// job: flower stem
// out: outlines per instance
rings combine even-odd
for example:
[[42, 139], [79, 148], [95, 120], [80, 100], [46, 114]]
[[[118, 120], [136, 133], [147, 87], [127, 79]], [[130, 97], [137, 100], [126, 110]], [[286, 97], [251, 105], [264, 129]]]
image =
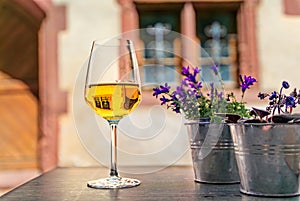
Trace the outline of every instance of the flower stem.
[[[277, 105], [278, 109], [278, 114], [280, 114], [280, 105], [282, 93], [283, 87], [281, 87], [280, 91]], [[274, 112], [273, 110], [273, 114], [274, 116]], [[275, 109], [275, 108], [274, 107], [274, 109]]]

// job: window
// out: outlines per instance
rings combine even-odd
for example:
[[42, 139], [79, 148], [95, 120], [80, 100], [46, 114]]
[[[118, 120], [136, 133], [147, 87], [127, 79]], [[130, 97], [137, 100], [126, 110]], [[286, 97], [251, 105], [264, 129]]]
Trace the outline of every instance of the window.
[[237, 67], [238, 63], [237, 56], [237, 16], [237, 6], [232, 6], [225, 9], [224, 6], [218, 5], [214, 5], [210, 7], [202, 7], [202, 4], [195, 5], [196, 11], [196, 30], [197, 38], [199, 38], [202, 48], [208, 53], [200, 56], [200, 64], [202, 68], [202, 75], [205, 76], [206, 72], [211, 69], [209, 67], [210, 62], [207, 57], [208, 55], [212, 58], [215, 63], [219, 65], [220, 74], [224, 82], [227, 87], [235, 87], [238, 80], [238, 71]]
[[173, 5], [165, 4], [154, 5], [144, 4], [137, 4], [137, 8], [139, 16], [139, 28], [143, 30], [143, 34], [140, 35], [144, 49], [143, 58], [144, 56], [143, 63], [142, 74], [145, 85], [150, 85], [161, 84], [165, 82], [172, 83], [176, 82], [178, 80], [178, 76], [177, 69], [181, 67], [179, 62], [174, 53], [175, 49], [180, 45], [177, 37], [171, 31], [180, 32], [180, 12], [182, 5], [178, 4], [171, 4]]
[[[180, 33], [200, 43], [215, 60], [220, 66], [222, 76], [225, 81], [225, 87], [238, 87], [238, 74], [249, 74], [259, 79], [259, 70], [256, 46], [256, 29], [255, 22], [257, 0], [205, 0], [194, 0], [193, 3], [179, 0], [169, 1], [166, 4], [164, 0], [119, 0], [122, 10], [122, 31], [124, 32], [141, 28], [154, 27], [161, 26]], [[144, 53], [144, 78], [148, 83], [177, 81], [176, 75], [170, 73], [175, 69], [180, 73], [181, 66], [186, 64], [183, 58], [177, 58], [173, 55], [163, 54], [159, 51], [153, 52], [149, 51]], [[146, 37], [142, 38], [144, 47], [154, 46], [159, 44], [166, 49], [166, 47], [173, 49], [178, 47], [185, 53], [181, 55], [190, 54], [191, 50], [185, 50], [184, 45], [184, 41], [179, 41], [174, 38], [168, 38], [167, 34], [155, 33], [150, 34]], [[207, 67], [205, 55], [198, 55], [195, 58], [203, 68]], [[154, 65], [150, 65], [151, 59], [158, 59]], [[163, 38], [161, 43], [152, 42], [159, 39]], [[205, 77], [205, 68], [203, 72]]]

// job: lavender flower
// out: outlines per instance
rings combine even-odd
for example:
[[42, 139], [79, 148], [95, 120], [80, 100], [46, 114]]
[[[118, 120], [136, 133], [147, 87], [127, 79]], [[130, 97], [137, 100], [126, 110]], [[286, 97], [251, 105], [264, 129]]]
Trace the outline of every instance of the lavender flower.
[[175, 102], [172, 102], [171, 105], [173, 106], [172, 110], [177, 113], [180, 113], [180, 110], [181, 108], [179, 104]]
[[202, 91], [202, 82], [198, 81], [198, 75], [200, 74], [200, 70], [198, 67], [192, 68], [188, 66], [182, 68], [182, 72], [183, 78], [180, 85], [175, 88], [177, 89], [170, 93], [170, 86], [167, 85], [167, 83], [163, 86], [158, 87], [153, 89], [153, 96], [158, 97], [158, 95], [163, 95], [160, 99], [162, 105], [167, 105], [167, 108], [172, 110], [177, 113], [183, 112], [188, 119], [192, 119], [204, 117], [208, 117], [211, 115], [210, 106], [210, 100], [203, 96]]
[[216, 76], [217, 74], [218, 76], [218, 64], [212, 66], [210, 66], [210, 69], [212, 69]]
[[182, 72], [181, 72], [183, 76], [184, 76], [188, 77], [190, 73], [189, 70], [190, 72], [190, 67], [189, 66], [185, 67], [183, 66], [182, 68]]
[[225, 96], [224, 95], [222, 91], [217, 94], [217, 95], [219, 99], [221, 99]]
[[153, 89], [154, 93], [153, 94], [153, 97], [154, 95], [157, 99], [158, 95], [165, 93], [169, 93], [169, 91], [171, 87], [167, 85], [169, 84], [165, 83], [165, 86], [161, 85], [160, 87], [154, 88]]
[[[186, 80], [192, 82], [193, 83], [197, 83], [197, 76], [200, 72], [200, 69], [196, 67], [195, 69], [194, 67], [194, 72], [192, 73], [187, 74], [187, 78], [185, 78]], [[186, 74], [181, 73], [184, 75]], [[186, 73], [185, 71], [184, 73]]]
[[[176, 90], [170, 92], [170, 87], [166, 82], [165, 84], [153, 89], [153, 95], [157, 98], [160, 94], [161, 96], [160, 100], [162, 105], [166, 105], [168, 109], [172, 109], [175, 113], [184, 113], [187, 119], [197, 119], [205, 117], [212, 117], [214, 114], [214, 112], [224, 113], [224, 109], [232, 113], [237, 113], [242, 116], [247, 116], [249, 111], [245, 108], [245, 104], [243, 101], [237, 102], [233, 94], [228, 96], [228, 100], [224, 99], [224, 94], [222, 91], [220, 92], [215, 88], [214, 83], [210, 83], [210, 92], [207, 96], [203, 95], [202, 89], [203, 87], [202, 82], [198, 80], [201, 71], [198, 67], [192, 68], [189, 66], [182, 68], [182, 73], [183, 78], [179, 86], [176, 87]], [[240, 76], [243, 95], [246, 89], [249, 89], [249, 86], [256, 82], [256, 79], [249, 76]], [[218, 70], [218, 64], [210, 67], [214, 74], [219, 75]]]
[[173, 92], [174, 97], [175, 96], [178, 95], [180, 97], [184, 97], [185, 96], [184, 91], [184, 90], [183, 86], [177, 86], [176, 91]]
[[163, 95], [160, 99], [161, 101], [161, 105], [163, 105], [172, 100], [168, 99], [164, 96]]
[[211, 90], [209, 95], [208, 93], [208, 96], [210, 96], [210, 99], [214, 99], [214, 83], [210, 83]]

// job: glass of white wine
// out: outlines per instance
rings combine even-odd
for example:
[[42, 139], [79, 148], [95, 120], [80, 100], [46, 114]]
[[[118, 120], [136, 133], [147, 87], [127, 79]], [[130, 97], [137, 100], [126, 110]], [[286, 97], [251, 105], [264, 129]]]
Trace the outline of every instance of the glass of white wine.
[[132, 112], [137, 107], [141, 100], [141, 84], [138, 64], [132, 40], [117, 37], [104, 42], [97, 41], [93, 41], [92, 48], [89, 56], [85, 87], [85, 100], [95, 113], [108, 121], [111, 129], [110, 169], [110, 173], [109, 177], [87, 182], [88, 187], [104, 189], [115, 188], [124, 188], [136, 186], [140, 184], [140, 181], [136, 179], [126, 178], [120, 176], [117, 169], [117, 125], [122, 118]]

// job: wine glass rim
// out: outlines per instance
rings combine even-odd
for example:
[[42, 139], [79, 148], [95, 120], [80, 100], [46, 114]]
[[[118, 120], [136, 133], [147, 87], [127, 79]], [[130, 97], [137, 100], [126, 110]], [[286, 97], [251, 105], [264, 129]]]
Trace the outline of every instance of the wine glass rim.
[[110, 38], [103, 40], [101, 40], [97, 39], [92, 41], [93, 45], [101, 46], [116, 47], [120, 45], [118, 44], [114, 44], [113, 41], [118, 40], [122, 40], [126, 41], [124, 40], [128, 41], [128, 45], [131, 44], [133, 44], [133, 40], [132, 40], [128, 38], [118, 37], [114, 37], [116, 38]]

